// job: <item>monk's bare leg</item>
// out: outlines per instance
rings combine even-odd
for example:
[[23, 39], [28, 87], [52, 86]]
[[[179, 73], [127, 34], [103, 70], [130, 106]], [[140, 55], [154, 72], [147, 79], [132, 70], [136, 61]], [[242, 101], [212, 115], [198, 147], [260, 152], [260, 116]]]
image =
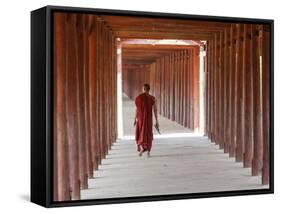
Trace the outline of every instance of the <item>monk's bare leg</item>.
[[150, 156], [151, 158], [150, 151], [147, 151], [147, 155], [148, 159]]
[[140, 145], [140, 149], [141, 149], [139, 153], [139, 156], [143, 156], [142, 155], [144, 151], [143, 147]]

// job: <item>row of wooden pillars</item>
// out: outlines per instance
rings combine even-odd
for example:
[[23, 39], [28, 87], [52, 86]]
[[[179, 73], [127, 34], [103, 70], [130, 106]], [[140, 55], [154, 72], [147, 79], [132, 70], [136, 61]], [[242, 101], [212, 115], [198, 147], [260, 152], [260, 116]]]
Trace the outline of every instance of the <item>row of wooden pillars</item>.
[[180, 124], [193, 130], [199, 129], [199, 47], [198, 47], [173, 51], [169, 54], [161, 57], [151, 64], [143, 65], [138, 65], [124, 64], [122, 71], [123, 90], [133, 101], [138, 94], [142, 93], [144, 83], [149, 83], [151, 87], [150, 93], [157, 98], [157, 107], [159, 114]]
[[243, 161], [244, 167], [252, 167], [252, 175], [258, 175], [262, 174], [262, 184], [269, 184], [269, 101], [270, 97], [269, 88], [269, 70], [269, 49], [269, 32], [267, 26], [248, 24], [231, 24], [230, 27], [219, 33], [216, 33], [214, 39], [207, 42], [207, 58], [206, 81], [206, 101], [205, 112], [206, 118], [205, 122], [206, 132], [211, 141], [216, 143], [225, 153], [229, 153], [229, 157], [234, 157], [238, 163]]
[[[54, 114], [53, 175], [54, 192], [53, 197], [54, 201], [80, 200], [80, 190], [88, 187], [88, 178], [94, 178], [94, 171], [105, 157], [117, 137], [117, 46], [114, 34], [98, 16], [87, 14], [80, 14], [54, 13]], [[262, 174], [262, 184], [269, 184], [269, 84], [270, 80], [269, 71], [269, 32], [265, 25], [231, 24], [226, 30], [215, 34], [214, 39], [207, 41], [207, 48], [206, 65], [205, 130], [208, 137], [238, 161], [243, 161], [245, 167], [251, 167], [253, 176]], [[182, 125], [191, 129], [196, 130], [199, 126], [199, 47], [174, 51], [167, 55], [161, 57], [151, 64], [145, 65], [122, 65], [123, 89], [132, 100], [141, 92], [144, 83], [149, 83], [151, 87], [151, 93], [156, 97], [159, 113], [165, 117], [175, 121]]]
[[116, 65], [116, 44], [114, 34], [103, 22], [98, 16], [87, 14], [63, 13], [55, 12], [54, 17], [54, 109], [54, 127], [53, 162], [54, 169], [53, 182], [54, 186], [53, 197], [54, 201], [80, 200], [80, 190], [88, 188], [88, 178], [94, 178], [94, 172], [108, 152], [113, 142], [116, 142], [117, 132], [117, 97], [116, 90], [117, 86]]

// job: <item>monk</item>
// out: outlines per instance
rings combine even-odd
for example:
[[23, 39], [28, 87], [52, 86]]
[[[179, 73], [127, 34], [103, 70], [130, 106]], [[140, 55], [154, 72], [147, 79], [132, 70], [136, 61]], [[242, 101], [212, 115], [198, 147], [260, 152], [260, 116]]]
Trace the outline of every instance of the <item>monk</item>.
[[134, 123], [135, 129], [135, 138], [137, 146], [137, 151], [139, 152], [139, 156], [142, 156], [143, 152], [147, 152], [147, 157], [150, 157], [150, 153], [152, 145], [153, 136], [152, 127], [152, 111], [154, 112], [155, 120], [155, 127], [159, 127], [158, 119], [157, 114], [157, 109], [156, 98], [153, 96], [149, 94], [150, 87], [149, 84], [144, 84], [143, 87], [143, 93], [142, 93], [135, 98], [135, 103], [136, 107]]

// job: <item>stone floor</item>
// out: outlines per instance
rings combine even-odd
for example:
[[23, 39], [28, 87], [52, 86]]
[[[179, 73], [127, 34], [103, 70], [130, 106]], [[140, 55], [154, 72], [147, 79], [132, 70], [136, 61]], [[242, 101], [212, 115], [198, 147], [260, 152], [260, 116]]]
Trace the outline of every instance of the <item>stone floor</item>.
[[[133, 139], [127, 138], [119, 139], [113, 146], [106, 158], [102, 162], [98, 170], [94, 172], [94, 179], [89, 179], [89, 189], [81, 191], [81, 199], [90, 199], [123, 197], [172, 194], [237, 190], [242, 190], [268, 188], [268, 186], [261, 186], [261, 176], [251, 176], [251, 170], [242, 167], [242, 163], [237, 163], [214, 144], [209, 141], [205, 136], [195, 135], [189, 130], [179, 125], [164, 118], [160, 117], [159, 122], [163, 135], [155, 137], [150, 158], [147, 158], [146, 153], [141, 157], [137, 156], [135, 143]], [[134, 102], [124, 97], [124, 120], [125, 134], [132, 135], [134, 130], [131, 127], [134, 109]], [[187, 135], [177, 136], [168, 133], [187, 133]]]

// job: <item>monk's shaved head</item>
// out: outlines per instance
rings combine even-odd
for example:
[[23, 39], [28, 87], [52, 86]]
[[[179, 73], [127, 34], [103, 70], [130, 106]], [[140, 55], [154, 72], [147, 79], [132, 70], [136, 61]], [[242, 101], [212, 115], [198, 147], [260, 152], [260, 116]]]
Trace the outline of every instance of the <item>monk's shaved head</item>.
[[146, 83], [146, 84], [143, 85], [143, 88], [145, 92], [149, 92], [150, 88], [150, 85]]

